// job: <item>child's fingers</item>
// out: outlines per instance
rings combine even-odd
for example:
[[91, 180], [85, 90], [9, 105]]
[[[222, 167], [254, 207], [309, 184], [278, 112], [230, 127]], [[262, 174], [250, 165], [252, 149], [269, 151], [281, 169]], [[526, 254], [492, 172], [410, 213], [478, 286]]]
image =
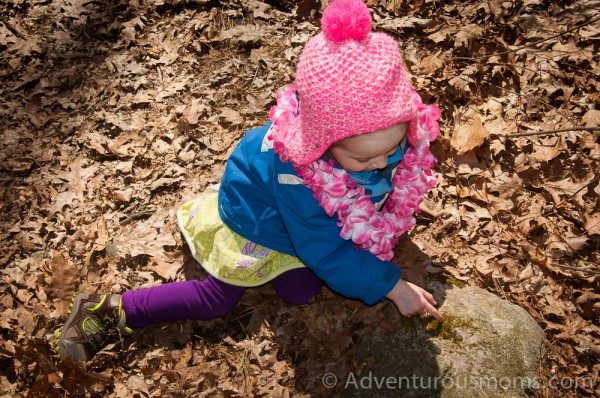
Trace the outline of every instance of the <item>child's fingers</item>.
[[432, 315], [435, 319], [441, 322], [442, 321], [442, 317], [441, 315], [434, 306], [435, 305], [437, 304], [432, 294], [424, 290], [423, 291], [423, 297], [427, 300], [424, 304], [424, 307], [425, 311]]
[[433, 305], [437, 305], [437, 301], [436, 303], [435, 299], [432, 294], [431, 294], [427, 292], [427, 296], [426, 297], [429, 302]]
[[443, 320], [441, 315], [437, 310], [437, 309], [430, 304], [429, 303], [425, 303], [425, 311], [427, 312], [440, 322]]
[[437, 305], [437, 304], [433, 296], [433, 295], [426, 291], [427, 290], [422, 289], [422, 294], [425, 299], [430, 303], [433, 305]]

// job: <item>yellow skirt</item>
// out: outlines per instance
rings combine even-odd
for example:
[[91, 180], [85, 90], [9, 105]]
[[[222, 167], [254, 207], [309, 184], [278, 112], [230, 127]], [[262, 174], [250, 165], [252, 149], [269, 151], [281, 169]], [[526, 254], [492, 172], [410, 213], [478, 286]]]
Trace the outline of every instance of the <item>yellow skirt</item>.
[[177, 212], [178, 225], [194, 257], [210, 275], [222, 281], [233, 285], [249, 287], [258, 286], [267, 282], [286, 271], [293, 269], [306, 267], [298, 258], [262, 246], [246, 239], [231, 230], [223, 222], [218, 212], [218, 185], [210, 187], [198, 198], [184, 204]]

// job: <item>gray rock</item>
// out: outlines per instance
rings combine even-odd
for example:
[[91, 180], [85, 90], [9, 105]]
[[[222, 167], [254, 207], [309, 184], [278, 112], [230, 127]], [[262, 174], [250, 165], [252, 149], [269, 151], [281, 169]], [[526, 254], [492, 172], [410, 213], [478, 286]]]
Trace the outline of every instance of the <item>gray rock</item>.
[[460, 287], [438, 282], [430, 282], [428, 290], [433, 292], [445, 321], [440, 324], [428, 317], [406, 319], [400, 316], [394, 306], [389, 307], [389, 321], [398, 323], [398, 331], [387, 335], [367, 336], [360, 341], [357, 348], [360, 359], [371, 364], [348, 375], [335, 395], [341, 397], [436, 397], [443, 398], [500, 397], [505, 398], [526, 397], [539, 385], [536, 372], [541, 357], [545, 339], [543, 331], [531, 316], [522, 308], [479, 288], [473, 287]]

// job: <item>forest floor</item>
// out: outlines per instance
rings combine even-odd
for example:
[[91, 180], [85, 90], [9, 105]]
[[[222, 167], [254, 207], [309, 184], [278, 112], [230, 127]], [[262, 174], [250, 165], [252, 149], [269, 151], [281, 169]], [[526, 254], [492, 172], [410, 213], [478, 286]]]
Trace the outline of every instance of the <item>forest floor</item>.
[[[175, 216], [176, 207], [220, 180], [229, 152], [248, 128], [264, 125], [277, 88], [294, 81], [294, 66], [305, 42], [318, 31], [319, 0], [306, 0], [297, 5], [290, 1], [224, 0], [0, 0], [0, 312], [0, 390], [4, 396], [333, 396], [321, 380], [329, 372], [342, 375], [368, 368], [368, 363], [356, 357], [356, 344], [364, 335], [389, 333], [395, 326], [386, 321], [389, 302], [370, 307], [324, 290], [311, 305], [296, 307], [282, 303], [269, 286], [249, 290], [234, 313], [225, 319], [208, 322], [188, 321], [142, 330], [131, 339], [113, 342], [86, 365], [54, 362], [52, 345], [75, 291], [115, 292], [204, 276], [178, 234]], [[488, 290], [525, 308], [545, 331], [548, 341], [539, 370], [540, 385], [531, 392], [536, 397], [600, 396], [600, 80], [600, 1], [494, 0], [369, 0], [376, 29], [398, 37], [412, 81], [426, 102], [436, 102], [442, 111], [442, 135], [433, 147], [439, 183], [424, 204], [415, 229], [401, 243], [395, 260], [417, 284], [428, 274], [441, 274]]]

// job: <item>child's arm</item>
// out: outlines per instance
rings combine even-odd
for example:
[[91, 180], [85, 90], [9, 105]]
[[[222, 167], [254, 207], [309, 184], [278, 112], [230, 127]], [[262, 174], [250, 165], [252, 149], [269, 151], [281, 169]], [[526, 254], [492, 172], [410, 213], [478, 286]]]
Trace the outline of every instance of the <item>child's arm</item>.
[[380, 260], [367, 251], [355, 249], [353, 242], [340, 238], [340, 228], [336, 224], [336, 219], [327, 216], [324, 211], [318, 204], [309, 188], [300, 184], [294, 185], [278, 184], [276, 197], [280, 213], [298, 257], [322, 279], [330, 288], [347, 297], [358, 298], [370, 305], [387, 298], [394, 302], [404, 317], [427, 311], [438, 319], [442, 319], [433, 306], [435, 302], [432, 296], [424, 290], [401, 279], [399, 270], [394, 263]]
[[336, 223], [336, 219], [328, 216], [318, 203], [309, 188], [300, 184], [295, 185], [279, 184], [275, 195], [280, 215], [294, 249], [294, 254], [333, 290], [349, 298], [357, 298], [370, 305], [385, 299], [385, 295], [392, 290], [400, 278], [400, 270], [396, 265], [388, 261], [382, 261], [367, 251], [356, 249], [352, 241], [344, 240], [340, 235], [340, 228]]
[[418, 314], [422, 314], [426, 312], [430, 314], [439, 321], [442, 321], [442, 316], [434, 307], [436, 304], [434, 297], [429, 293], [423, 289], [413, 284], [402, 279], [399, 279], [394, 288], [385, 296], [394, 303], [402, 315], [406, 317], [410, 317]]

